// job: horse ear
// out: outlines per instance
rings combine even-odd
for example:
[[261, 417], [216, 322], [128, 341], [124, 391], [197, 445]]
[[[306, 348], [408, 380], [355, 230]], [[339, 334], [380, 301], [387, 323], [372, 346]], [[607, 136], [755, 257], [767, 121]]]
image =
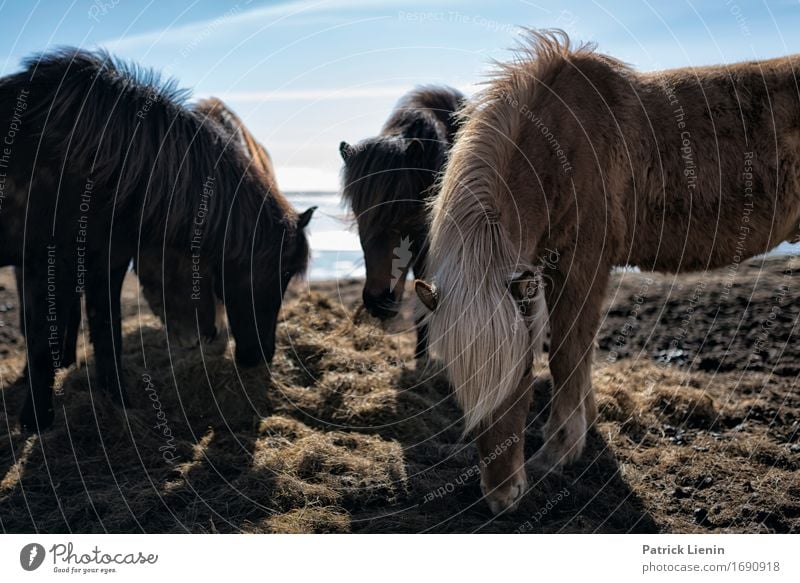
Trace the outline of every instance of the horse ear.
[[342, 158], [346, 163], [353, 153], [353, 147], [346, 142], [342, 141], [339, 147], [340, 154]]
[[298, 229], [304, 229], [309, 224], [314, 212], [318, 207], [314, 206], [308, 209], [301, 214], [298, 219]]
[[539, 283], [536, 275], [530, 271], [526, 271], [509, 282], [509, 290], [514, 298], [519, 302], [532, 299], [538, 293], [539, 287]]
[[435, 311], [438, 305], [439, 299], [438, 291], [435, 285], [429, 283], [419, 279], [415, 280], [415, 290], [421, 302], [431, 311]]

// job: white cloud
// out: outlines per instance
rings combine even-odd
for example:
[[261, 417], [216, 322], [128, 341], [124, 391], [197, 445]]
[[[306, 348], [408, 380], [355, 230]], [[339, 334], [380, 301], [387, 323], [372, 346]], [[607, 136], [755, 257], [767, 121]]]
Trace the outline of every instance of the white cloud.
[[225, 29], [234, 30], [243, 25], [270, 19], [277, 23], [286, 18], [316, 10], [327, 3], [323, 0], [293, 0], [279, 4], [257, 7], [247, 10], [242, 8], [242, 3], [246, 6], [250, 2], [238, 3], [216, 17], [181, 25], [166, 29], [161, 29], [103, 41], [97, 44], [111, 47], [115, 50], [128, 50], [141, 47], [149, 47], [157, 43], [182, 46], [194, 43], [198, 37], [208, 36], [210, 31], [219, 36]]
[[361, 0], [295, 0], [247, 9], [250, 0], [236, 4], [216, 17], [168, 28], [103, 41], [97, 44], [116, 50], [130, 50], [138, 48], [148, 48], [158, 43], [175, 47], [194, 45], [198, 38], [209, 37], [213, 31], [215, 39], [230, 34], [242, 37], [242, 27], [247, 26], [262, 28], [278, 24], [290, 18], [325, 12], [334, 12], [345, 9], [376, 9], [385, 8], [393, 5], [403, 7], [413, 4], [427, 5], [424, 0], [386, 0], [374, 1], [366, 4]]

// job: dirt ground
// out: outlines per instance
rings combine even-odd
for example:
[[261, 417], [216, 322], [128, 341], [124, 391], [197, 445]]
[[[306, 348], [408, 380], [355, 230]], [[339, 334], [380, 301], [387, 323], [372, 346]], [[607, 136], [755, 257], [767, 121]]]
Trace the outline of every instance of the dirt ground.
[[[359, 281], [305, 284], [291, 291], [278, 329], [279, 345], [272, 370], [236, 370], [230, 358], [169, 351], [160, 323], [138, 301], [136, 280], [131, 276], [125, 286], [124, 363], [133, 406], [126, 412], [93, 390], [85, 363], [67, 370], [59, 381], [54, 428], [40, 436], [21, 434], [15, 421], [26, 390], [16, 381], [24, 365], [24, 343], [18, 335], [18, 306], [10, 270], [0, 271], [0, 530], [11, 532], [800, 532], [800, 390], [800, 344], [795, 340], [800, 304], [800, 262], [783, 256], [706, 274], [671, 276], [629, 272], [614, 274], [593, 374], [601, 416], [581, 461], [557, 474], [528, 476], [532, 485], [517, 513], [494, 518], [480, 498], [474, 445], [461, 440], [459, 412], [434, 364], [419, 371], [412, 357], [413, 337], [399, 321], [391, 333], [350, 320], [361, 290]], [[536, 384], [526, 448], [532, 453], [542, 443], [539, 433], [547, 413], [550, 381], [545, 368]]]

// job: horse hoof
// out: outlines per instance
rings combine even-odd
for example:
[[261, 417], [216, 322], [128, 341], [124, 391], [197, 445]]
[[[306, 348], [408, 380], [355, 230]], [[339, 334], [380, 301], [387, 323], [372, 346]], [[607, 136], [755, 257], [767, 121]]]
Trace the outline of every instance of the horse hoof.
[[554, 470], [573, 463], [581, 457], [586, 444], [587, 423], [583, 408], [572, 414], [565, 422], [557, 422], [551, 419], [546, 424], [543, 431], [545, 442], [529, 461], [529, 465], [549, 471]]
[[503, 513], [516, 511], [523, 496], [527, 488], [527, 480], [524, 471], [520, 471], [517, 475], [504, 484], [493, 489], [487, 488], [481, 481], [481, 487], [486, 501], [492, 513], [496, 515]]
[[54, 411], [52, 406], [44, 407], [37, 411], [30, 402], [26, 402], [20, 415], [20, 426], [23, 432], [40, 433], [48, 429], [52, 426], [54, 419]]

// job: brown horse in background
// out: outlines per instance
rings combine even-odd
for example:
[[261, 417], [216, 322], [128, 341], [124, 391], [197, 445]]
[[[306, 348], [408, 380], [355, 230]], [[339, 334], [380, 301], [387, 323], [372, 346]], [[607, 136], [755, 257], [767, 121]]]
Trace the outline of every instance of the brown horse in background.
[[[397, 315], [402, 298], [409, 269], [419, 278], [425, 278], [429, 232], [428, 204], [438, 193], [437, 180], [446, 160], [459, 124], [457, 113], [463, 106], [465, 98], [458, 90], [448, 87], [419, 87], [401, 98], [378, 136], [363, 140], [355, 145], [340, 143], [340, 152], [345, 164], [343, 171], [343, 196], [355, 214], [366, 266], [366, 280], [362, 294], [363, 306], [373, 316], [385, 321]], [[427, 355], [427, 326], [417, 321], [417, 337], [416, 358]]]
[[544, 268], [544, 290], [551, 334], [549, 362], [554, 384], [550, 415], [544, 429], [545, 442], [532, 461], [549, 469], [578, 459], [597, 411], [591, 388], [592, 354], [610, 271], [613, 265], [633, 265], [648, 270], [675, 272], [737, 267], [740, 262], [797, 236], [800, 216], [800, 56], [722, 66], [683, 69], [641, 74], [614, 58], [596, 53], [590, 45], [572, 48], [564, 32], [530, 32], [530, 42], [513, 62], [501, 66], [494, 80], [474, 102], [451, 155], [433, 217], [430, 251], [431, 276], [436, 285], [419, 284], [430, 313], [431, 348], [443, 361], [465, 414], [466, 430], [477, 435], [479, 451], [489, 451], [512, 436], [520, 437], [482, 472], [482, 486], [494, 512], [515, 508], [526, 487], [522, 438], [530, 399], [530, 335], [523, 324], [512, 284], [514, 273], [530, 269], [555, 251], [559, 259]]
[[[137, 274], [145, 299], [153, 312], [165, 325], [170, 345], [179, 348], [194, 348], [200, 345], [205, 353], [218, 353], [224, 350], [228, 340], [218, 332], [224, 329], [224, 306], [219, 283], [202, 263], [195, 266], [195, 260], [179, 250], [166, 246], [141, 246], [134, 260]], [[221, 100], [214, 96], [198, 101], [192, 108], [205, 124], [214, 125], [226, 138], [230, 147], [237, 147], [248, 157], [251, 169], [263, 183], [265, 190], [274, 193], [280, 193], [271, 159], [265, 148], [257, 141], [237, 115]], [[195, 302], [187, 302], [186, 298], [195, 294], [200, 300]], [[206, 273], [205, 277], [198, 277], [198, 273]]]

